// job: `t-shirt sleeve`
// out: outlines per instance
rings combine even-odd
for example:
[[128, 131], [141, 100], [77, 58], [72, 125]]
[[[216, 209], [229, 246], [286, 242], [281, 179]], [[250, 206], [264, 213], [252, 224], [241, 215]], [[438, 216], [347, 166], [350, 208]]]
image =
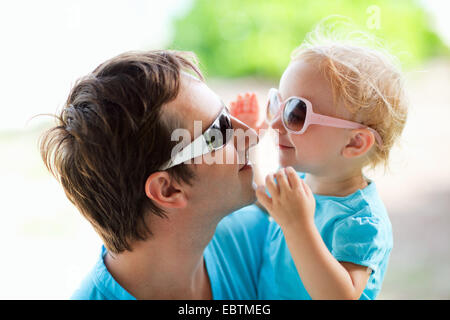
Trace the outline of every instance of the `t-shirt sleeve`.
[[343, 261], [365, 266], [370, 267], [373, 272], [377, 272], [387, 252], [392, 249], [392, 241], [390, 224], [380, 218], [371, 216], [366, 208], [357, 213], [337, 222], [335, 226], [332, 238], [332, 248], [331, 252], [338, 261]]

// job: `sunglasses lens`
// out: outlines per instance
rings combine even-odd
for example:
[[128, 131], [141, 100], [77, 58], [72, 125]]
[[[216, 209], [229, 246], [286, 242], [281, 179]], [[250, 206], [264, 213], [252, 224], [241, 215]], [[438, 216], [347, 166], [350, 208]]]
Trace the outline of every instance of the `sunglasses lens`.
[[283, 121], [287, 128], [294, 131], [300, 131], [303, 127], [306, 118], [307, 108], [305, 102], [297, 98], [291, 98], [286, 104], [283, 114]]
[[218, 149], [222, 147], [229, 141], [232, 134], [228, 129], [232, 129], [232, 125], [230, 116], [226, 113], [222, 113], [219, 117], [213, 124], [208, 131], [203, 134], [208, 144], [214, 149]]
[[232, 129], [232, 125], [230, 116], [228, 114], [224, 114], [219, 118], [220, 126], [220, 130], [224, 141], [223, 141], [222, 145], [218, 146], [219, 147], [220, 147], [227, 143], [232, 135], [230, 130], [228, 129]]
[[277, 92], [274, 92], [269, 95], [269, 97], [266, 109], [266, 116], [267, 120], [272, 121], [278, 113], [280, 105], [280, 102], [276, 93]]

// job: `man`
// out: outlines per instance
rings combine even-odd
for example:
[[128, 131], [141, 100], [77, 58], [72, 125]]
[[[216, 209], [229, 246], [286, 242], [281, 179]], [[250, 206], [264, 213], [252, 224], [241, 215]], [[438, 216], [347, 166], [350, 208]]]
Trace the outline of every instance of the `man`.
[[[256, 138], [254, 131], [249, 131], [248, 142], [240, 143], [235, 135], [215, 136], [214, 132], [228, 133], [232, 129], [249, 130], [247, 126], [229, 115], [220, 99], [204, 84], [202, 76], [195, 63], [186, 53], [169, 51], [152, 51], [140, 53], [124, 53], [102, 64], [75, 84], [61, 113], [57, 118], [59, 123], [44, 135], [41, 142], [41, 153], [47, 167], [60, 181], [68, 197], [92, 225], [104, 243], [99, 260], [72, 298], [77, 299], [254, 299], [264, 237], [267, 227], [267, 218], [258, 210], [247, 209], [224, 216], [256, 200], [252, 186], [252, 168], [247, 163], [252, 138]], [[176, 153], [178, 141], [172, 141], [172, 132], [179, 128], [185, 128], [191, 137]], [[209, 156], [217, 160], [211, 164], [201, 160]], [[201, 121], [201, 130], [196, 130], [194, 121]]]

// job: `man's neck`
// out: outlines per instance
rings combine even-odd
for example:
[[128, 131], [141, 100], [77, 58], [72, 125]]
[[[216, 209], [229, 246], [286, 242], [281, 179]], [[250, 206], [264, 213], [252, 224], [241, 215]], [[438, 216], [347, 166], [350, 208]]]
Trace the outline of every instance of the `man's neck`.
[[365, 188], [368, 184], [367, 180], [362, 173], [357, 171], [358, 172], [349, 173], [341, 175], [320, 176], [306, 173], [305, 180], [310, 187], [313, 193], [320, 195], [324, 195], [333, 196], [343, 197], [351, 194], [355, 192], [359, 189]]
[[118, 283], [137, 299], [212, 299], [211, 287], [203, 255], [204, 250], [214, 234], [215, 226], [201, 237], [196, 234], [189, 234], [183, 229], [172, 226], [164, 230], [157, 225], [154, 229], [160, 231], [147, 240], [138, 242], [133, 245], [133, 250], [120, 253], [114, 257], [108, 253], [104, 259], [106, 267]]

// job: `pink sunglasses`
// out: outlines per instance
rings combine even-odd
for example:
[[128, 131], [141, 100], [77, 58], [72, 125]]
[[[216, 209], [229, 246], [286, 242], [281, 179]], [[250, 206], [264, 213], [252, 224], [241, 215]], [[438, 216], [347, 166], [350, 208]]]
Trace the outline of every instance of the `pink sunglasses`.
[[373, 133], [379, 146], [383, 145], [382, 139], [378, 132], [375, 130], [362, 124], [337, 118], [314, 113], [311, 102], [304, 98], [295, 96], [287, 98], [286, 100], [282, 102], [281, 97], [277, 89], [271, 88], [269, 92], [268, 100], [266, 110], [266, 119], [270, 125], [274, 122], [281, 110], [281, 118], [283, 125], [288, 132], [295, 134], [302, 134], [307, 130], [308, 126], [313, 124], [332, 127], [351, 129], [368, 129]]

